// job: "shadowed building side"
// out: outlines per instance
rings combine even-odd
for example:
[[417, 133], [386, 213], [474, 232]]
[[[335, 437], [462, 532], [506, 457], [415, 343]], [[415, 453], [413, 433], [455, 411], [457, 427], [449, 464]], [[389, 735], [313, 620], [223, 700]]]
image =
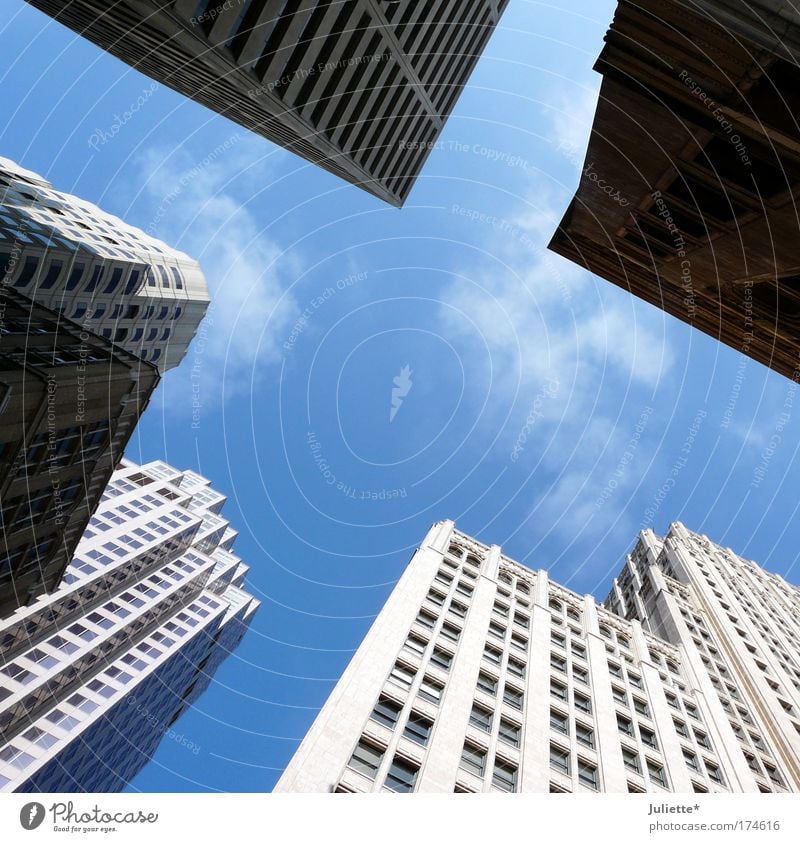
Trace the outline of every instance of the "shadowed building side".
[[604, 77], [578, 190], [549, 246], [553, 251], [794, 380], [800, 379], [800, 220], [795, 209], [800, 187], [800, 129], [795, 119], [800, 107], [800, 14], [784, 0], [744, 3], [739, 0], [677, 0], [630, 2], [620, 2], [595, 68]]

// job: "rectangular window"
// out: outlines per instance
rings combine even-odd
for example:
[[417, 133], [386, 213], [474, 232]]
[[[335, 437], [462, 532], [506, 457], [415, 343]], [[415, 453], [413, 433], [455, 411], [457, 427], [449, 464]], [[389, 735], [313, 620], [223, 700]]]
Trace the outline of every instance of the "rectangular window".
[[449, 612], [453, 614], [454, 616], [462, 618], [466, 616], [468, 607], [456, 601], [451, 601], [449, 608]]
[[712, 747], [710, 740], [707, 735], [707, 734], [697, 729], [693, 729], [696, 741], [702, 747], [710, 750]]
[[568, 775], [570, 772], [570, 755], [568, 750], [552, 743], [550, 745], [550, 765], [551, 767]]
[[507, 668], [509, 673], [510, 674], [519, 678], [525, 678], [526, 672], [526, 664], [512, 657], [509, 659]]
[[566, 640], [564, 636], [555, 632], [551, 632], [551, 640], [552, 644], [560, 648], [565, 649], [566, 647]]
[[660, 764], [648, 758], [647, 763], [649, 777], [653, 782], [662, 787], [666, 788], [667, 784], [666, 779], [666, 774], [663, 766]]
[[573, 656], [583, 660], [587, 659], [586, 658], [586, 651], [584, 646], [573, 643], [571, 649]]
[[551, 668], [559, 672], [563, 673], [567, 673], [567, 664], [566, 659], [554, 653], [551, 653], [550, 660]]
[[495, 622], [490, 622], [489, 629], [489, 634], [501, 639], [505, 637], [506, 628]]
[[381, 697], [372, 712], [371, 717], [372, 719], [389, 728], [393, 729], [397, 723], [402, 706], [398, 702], [386, 697]]
[[550, 689], [550, 693], [554, 698], [566, 702], [567, 700], [567, 687], [559, 682], [551, 680]]
[[569, 733], [569, 717], [563, 712], [551, 708], [550, 713], [550, 728], [565, 735]]
[[638, 689], [642, 689], [642, 681], [640, 676], [632, 672], [628, 672], [627, 675], [629, 683], [634, 687]]
[[486, 760], [486, 751], [478, 746], [468, 742], [466, 742], [463, 750], [460, 764], [462, 768], [480, 777], [484, 775]]
[[406, 648], [418, 655], [424, 654], [427, 646], [427, 641], [415, 634], [410, 634], [405, 644]]
[[427, 599], [439, 606], [443, 605], [446, 596], [442, 594], [432, 589], [431, 589], [427, 595]]
[[374, 780], [384, 754], [386, 750], [372, 743], [362, 739], [358, 744], [354, 752], [348, 765], [353, 769], [361, 773]]
[[431, 630], [435, 625], [437, 620], [436, 616], [427, 611], [423, 610], [417, 615], [416, 622], [425, 627]]
[[620, 665], [612, 662], [608, 662], [609, 673], [613, 676], [618, 678], [622, 678], [622, 671]]
[[497, 694], [498, 681], [493, 677], [483, 672], [480, 672], [478, 677], [477, 688], [481, 691], [493, 696]]
[[625, 735], [630, 737], [634, 737], [633, 725], [630, 719], [617, 714], [617, 718], [618, 730]]
[[517, 788], [518, 774], [518, 770], [516, 766], [504, 760], [496, 759], [492, 780], [492, 786], [506, 792], [516, 792]]
[[682, 750], [683, 756], [687, 766], [691, 769], [696, 771], [700, 771], [698, 759], [696, 754], [688, 749], [684, 748]]
[[444, 689], [444, 685], [426, 675], [422, 681], [419, 690], [419, 696], [433, 703], [438, 705], [441, 699]]
[[594, 790], [599, 790], [599, 785], [597, 767], [593, 764], [578, 757], [578, 778], [580, 784]]
[[658, 748], [658, 743], [654, 731], [644, 727], [640, 726], [640, 736], [644, 745], [657, 750]]
[[715, 764], [705, 759], [706, 772], [711, 780], [721, 785], [724, 785], [724, 779], [720, 768]]
[[622, 750], [623, 761], [626, 768], [638, 774], [641, 774], [641, 766], [638, 753], [630, 749], [623, 747]]
[[487, 732], [491, 731], [493, 715], [492, 711], [478, 704], [474, 704], [470, 714], [469, 724], [478, 729]]
[[500, 719], [499, 732], [498, 736], [500, 740], [514, 747], [519, 747], [521, 740], [521, 726], [504, 718]]
[[593, 749], [595, 746], [593, 729], [582, 723], [576, 721], [575, 726], [575, 732], [577, 741], [588, 747]]
[[461, 629], [449, 623], [445, 622], [441, 631], [441, 636], [456, 643], [461, 635]]
[[490, 663], [496, 666], [500, 665], [502, 658], [502, 651], [488, 644], [485, 646], [483, 658]]
[[511, 645], [516, 648], [523, 652], [527, 650], [528, 644], [528, 639], [520, 635], [515, 632], [512, 632], [511, 639]]
[[513, 623], [517, 625], [524, 629], [528, 629], [530, 624], [530, 620], [528, 616], [517, 612], [514, 615]]
[[573, 678], [574, 680], [587, 685], [589, 684], [588, 671], [584, 668], [573, 664]]
[[688, 740], [689, 736], [688, 730], [684, 722], [673, 718], [673, 722], [677, 733], [680, 737], [682, 737]]
[[413, 791], [419, 771], [419, 767], [414, 763], [396, 755], [390, 767], [386, 777], [385, 786], [395, 792], [402, 793], [408, 793]]
[[633, 701], [633, 705], [636, 712], [641, 715], [650, 718], [650, 712], [649, 707], [645, 701], [641, 699], [634, 697]]
[[508, 685], [505, 685], [503, 696], [503, 701], [507, 704], [516, 709], [521, 710], [523, 706], [524, 692]]
[[407, 689], [410, 687], [413, 682], [416, 673], [410, 668], [398, 662], [393, 669], [389, 677], [389, 680]]
[[700, 718], [698, 710], [695, 705], [691, 704], [687, 702], [684, 706], [686, 711], [687, 715], [694, 719], [699, 720]]
[[612, 695], [616, 703], [627, 706], [627, 694], [624, 689], [617, 687], [612, 685]]
[[435, 666], [445, 671], [449, 671], [453, 659], [453, 655], [446, 651], [437, 647], [434, 650], [431, 656], [430, 662]]
[[432, 730], [433, 722], [415, 711], [411, 711], [403, 736], [420, 745], [425, 746], [428, 742]]
[[496, 601], [493, 606], [493, 613], [494, 613], [501, 617], [507, 617], [509, 612], [509, 607], [500, 602]]
[[676, 709], [680, 709], [680, 706], [678, 700], [674, 695], [669, 693], [665, 693], [667, 704]]
[[585, 713], [591, 714], [592, 710], [591, 700], [582, 694], [575, 692], [574, 695], [574, 702], [576, 709]]

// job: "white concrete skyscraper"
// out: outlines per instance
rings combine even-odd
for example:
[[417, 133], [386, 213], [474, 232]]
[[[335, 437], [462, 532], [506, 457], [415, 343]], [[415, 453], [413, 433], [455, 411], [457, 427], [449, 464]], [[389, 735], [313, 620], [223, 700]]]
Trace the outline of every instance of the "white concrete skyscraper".
[[499, 546], [484, 546], [443, 520], [432, 527], [278, 783], [276, 791], [335, 792], [721, 792], [800, 792], [800, 589], [675, 523], [664, 540], [644, 530], [605, 606], [552, 582], [545, 571], [533, 571], [504, 556]]
[[0, 280], [19, 292], [158, 367], [162, 373], [180, 363], [209, 304], [208, 289], [200, 267], [193, 259], [89, 202], [55, 189], [47, 180], [9, 160], [0, 157]]
[[173, 722], [207, 687], [217, 667], [239, 642], [260, 603], [241, 588], [247, 568], [231, 550], [236, 534], [220, 511], [226, 499], [193, 471], [179, 471], [157, 461], [140, 467], [126, 460], [113, 477], [58, 590], [19, 610], [0, 624], [0, 792], [39, 792], [119, 791], [144, 766]]

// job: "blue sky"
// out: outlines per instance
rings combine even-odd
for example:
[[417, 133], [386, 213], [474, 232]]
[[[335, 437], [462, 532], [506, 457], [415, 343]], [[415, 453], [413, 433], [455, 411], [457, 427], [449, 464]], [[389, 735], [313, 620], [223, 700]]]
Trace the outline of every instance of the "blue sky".
[[[553, 5], [513, 0], [404, 209], [399, 212], [151, 81], [16, 0], [9, 0], [2, 30], [0, 77], [6, 114], [0, 152], [191, 254], [202, 263], [214, 298], [201, 343], [193, 345], [182, 368], [167, 375], [127, 451], [134, 460], [159, 459], [201, 471], [230, 497], [225, 513], [240, 532], [236, 550], [251, 567], [248, 587], [264, 601], [250, 632], [198, 704], [175, 726], [200, 752], [167, 739], [130, 788], [146, 791], [270, 790], [432, 521], [453, 517], [460, 528], [581, 592], [605, 596], [614, 572], [643, 524], [662, 532], [675, 518], [798, 583], [797, 456], [800, 436], [794, 390], [790, 382], [546, 251], [546, 244], [577, 184], [600, 80], [591, 69], [616, 4], [570, 0]], [[407, 365], [411, 372], [395, 417], [390, 421], [394, 380]], [[193, 387], [201, 400], [199, 427], [192, 428]]]

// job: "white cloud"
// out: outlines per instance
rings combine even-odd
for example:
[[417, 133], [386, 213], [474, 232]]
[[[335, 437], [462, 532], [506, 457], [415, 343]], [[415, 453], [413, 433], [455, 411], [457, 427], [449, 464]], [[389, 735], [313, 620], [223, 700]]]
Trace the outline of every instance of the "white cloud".
[[[243, 132], [234, 134], [214, 150], [194, 155], [185, 147], [174, 149], [150, 149], [139, 161], [143, 194], [152, 213], [149, 232], [182, 250], [200, 262], [208, 283], [212, 302], [203, 326], [202, 364], [205, 402], [221, 399], [223, 385], [226, 393], [247, 391], [264, 366], [279, 359], [279, 346], [297, 312], [296, 301], [284, 292], [299, 273], [299, 267], [263, 232], [264, 220], [250, 211], [248, 203], [254, 196], [253, 184], [269, 184], [270, 164], [266, 157], [267, 147]], [[196, 341], [184, 362], [169, 379], [186, 381], [200, 345]], [[248, 199], [239, 199], [240, 190]]]

